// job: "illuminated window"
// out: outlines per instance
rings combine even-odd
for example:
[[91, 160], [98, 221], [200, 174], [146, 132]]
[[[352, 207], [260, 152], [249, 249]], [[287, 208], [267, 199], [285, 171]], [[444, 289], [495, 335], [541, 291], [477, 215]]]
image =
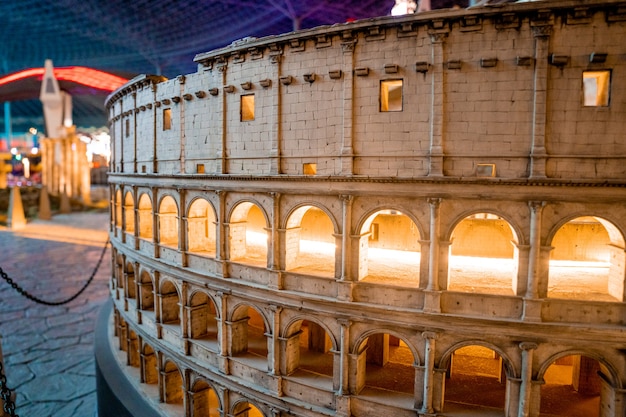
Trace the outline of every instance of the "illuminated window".
[[164, 109], [163, 112], [163, 130], [170, 130], [171, 128], [171, 109]]
[[241, 95], [241, 121], [249, 121], [254, 120], [255, 116], [254, 97], [254, 93], [249, 95]]
[[610, 70], [600, 70], [598, 71], [583, 71], [583, 86], [584, 106], [609, 106]]
[[316, 163], [307, 163], [303, 164], [303, 174], [306, 175], [316, 175], [317, 171], [317, 168]]
[[403, 102], [402, 93], [403, 80], [383, 80], [380, 85], [380, 111], [383, 112], [402, 111]]

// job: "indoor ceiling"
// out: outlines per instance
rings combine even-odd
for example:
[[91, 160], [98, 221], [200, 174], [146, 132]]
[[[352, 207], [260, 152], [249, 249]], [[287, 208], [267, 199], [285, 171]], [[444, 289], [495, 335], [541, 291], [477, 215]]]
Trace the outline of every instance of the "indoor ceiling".
[[[278, 34], [317, 26], [388, 15], [395, 0], [110, 0], [16, 0], [0, 2], [0, 76], [29, 68], [43, 67], [45, 59], [51, 59], [55, 67], [79, 65], [131, 76], [143, 73], [164, 75], [169, 78], [195, 71], [194, 56], [229, 44], [233, 41], [247, 36], [258, 37]], [[100, 127], [106, 124], [102, 93], [90, 92], [74, 97], [74, 123], [79, 127]], [[38, 99], [12, 101], [11, 106], [12, 129], [16, 134], [27, 131], [29, 127], [43, 128], [42, 108]], [[431, 0], [431, 8], [442, 8], [456, 5], [466, 7], [469, 0]], [[0, 106], [0, 117], [4, 118], [4, 106]]]

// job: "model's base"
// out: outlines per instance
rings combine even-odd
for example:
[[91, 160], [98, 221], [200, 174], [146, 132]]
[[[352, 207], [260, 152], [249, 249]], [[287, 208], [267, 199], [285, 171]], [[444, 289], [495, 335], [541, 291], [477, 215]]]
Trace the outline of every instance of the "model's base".
[[161, 416], [145, 398], [128, 380], [113, 353], [109, 336], [109, 322], [112, 311], [112, 303], [110, 299], [101, 309], [95, 328], [95, 354], [96, 380], [98, 411], [98, 417], [157, 417]]

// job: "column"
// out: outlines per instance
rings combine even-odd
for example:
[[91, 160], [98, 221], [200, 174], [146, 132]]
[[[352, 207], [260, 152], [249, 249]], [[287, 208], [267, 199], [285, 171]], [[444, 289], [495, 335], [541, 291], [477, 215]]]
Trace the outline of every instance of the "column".
[[[185, 106], [186, 100], [181, 100], [178, 105], [179, 113], [179, 129], [180, 151], [180, 173], [185, 174], [186, 172], [186, 143], [185, 120]], [[179, 84], [179, 95], [182, 97], [184, 93], [184, 85], [187, 78], [183, 75], [179, 75], [176, 79]], [[182, 204], [181, 209], [182, 211]]]
[[342, 201], [342, 222], [341, 267], [341, 281], [350, 281], [351, 279], [350, 263], [351, 259], [350, 243], [351, 227], [351, 209], [353, 201], [353, 196], [349, 195], [342, 195], [340, 197]]
[[219, 355], [220, 355], [219, 361], [220, 371], [227, 375], [229, 374], [228, 356], [229, 354], [228, 349], [229, 331], [227, 331], [227, 317], [228, 311], [227, 309], [228, 295], [220, 291], [216, 293], [219, 300], [219, 304], [215, 306], [219, 311], [218, 334]]
[[430, 206], [430, 246], [428, 255], [428, 281], [426, 288], [424, 303], [424, 311], [436, 313], [441, 311], [440, 303], [439, 268], [440, 240], [440, 208], [441, 198], [428, 198], [428, 202]]
[[340, 326], [340, 335], [338, 351], [334, 352], [335, 356], [334, 364], [337, 371], [334, 373], [333, 382], [333, 388], [336, 393], [336, 417], [351, 417], [351, 400], [349, 384], [350, 378], [349, 373], [351, 369], [349, 365], [350, 331], [351, 321], [344, 319], [338, 319], [337, 321]]
[[[278, 175], [282, 173], [281, 165], [282, 133], [282, 85], [279, 81], [273, 90], [269, 100], [269, 106], [275, 118], [274, 123], [270, 123], [270, 136], [272, 140], [270, 154], [270, 175]], [[282, 69], [281, 65], [282, 57], [282, 50], [277, 48], [276, 50], [270, 52], [270, 61], [275, 69], [274, 80], [279, 80], [282, 74]]]
[[530, 408], [532, 389], [533, 354], [535, 349], [537, 349], [537, 344], [529, 342], [521, 342], [518, 347], [522, 350], [522, 360], [521, 381], [519, 401], [518, 417], [528, 417], [530, 413]]
[[225, 278], [228, 276], [227, 267], [225, 262], [228, 258], [228, 253], [227, 251], [229, 235], [229, 229], [225, 219], [226, 215], [226, 192], [219, 190], [214, 191], [218, 197], [218, 204], [216, 212], [217, 219], [216, 236], [216, 260], [221, 263], [221, 270], [216, 270], [217, 274]]
[[533, 78], [533, 86], [532, 141], [532, 146], [530, 158], [530, 178], [546, 178], [546, 163], [547, 155], [545, 146], [546, 136], [545, 132], [546, 128], [547, 93], [549, 42], [552, 31], [552, 25], [535, 25], [531, 22], [533, 35], [535, 39], [535, 64]]
[[[228, 173], [227, 146], [227, 125], [228, 125], [226, 93], [222, 90], [222, 94], [218, 95], [218, 99], [221, 100], [222, 121], [221, 128], [221, 146], [217, 153], [218, 160], [216, 169], [217, 173], [226, 174]], [[218, 65], [217, 69], [222, 76], [222, 85], [226, 85], [226, 78], [227, 66], [225, 62], [223, 62]]]
[[183, 267], [188, 266], [188, 249], [189, 247], [187, 235], [187, 226], [188, 224], [186, 202], [187, 190], [183, 189], [177, 189], [179, 196], [179, 211], [178, 234], [178, 242], [179, 250], [181, 254], [181, 262]]
[[421, 336], [425, 339], [424, 358], [423, 391], [423, 399], [421, 413], [430, 414], [434, 413], [433, 402], [434, 370], [435, 356], [435, 343], [437, 336], [435, 332], [423, 332]]
[[[157, 147], [158, 142], [157, 125], [157, 120], [158, 108], [155, 104], [152, 108], [152, 116], [153, 120], [152, 125], [152, 148], [152, 172], [157, 174], [158, 170], [158, 166]], [[151, 84], [151, 89], [153, 100], [153, 102], [157, 102], [157, 84]]]
[[354, 122], [354, 65], [354, 52], [357, 39], [350, 36], [341, 43], [343, 64], [343, 93], [342, 126], [343, 124], [341, 155], [341, 175], [354, 175], [354, 159], [353, 138], [354, 130], [353, 126]]
[[445, 55], [444, 44], [448, 34], [448, 28], [441, 27], [441, 28], [428, 30], [431, 40], [431, 63], [432, 67], [431, 84], [430, 151], [430, 159], [429, 176], [443, 176], [443, 136], [444, 104], [445, 96], [444, 92], [445, 78], [444, 67]]
[[440, 220], [440, 208], [441, 198], [431, 198], [427, 200], [430, 206], [430, 237], [429, 260], [428, 281], [427, 290], [431, 291], [435, 291], [439, 290], [438, 276], [439, 248]]
[[273, 192], [269, 194], [272, 198], [272, 206], [271, 233], [270, 266], [271, 270], [276, 270], [280, 269], [279, 261], [280, 257], [280, 241], [279, 234], [280, 212], [280, 204], [281, 194]]
[[[340, 275], [337, 290], [338, 291], [337, 298], [342, 301], [352, 301], [353, 275], [352, 261], [351, 238], [351, 224], [353, 196], [349, 195], [341, 195], [342, 205], [342, 219], [341, 242], [341, 252], [339, 256], [340, 260]], [[335, 266], [337, 267], [337, 262]]]
[[528, 266], [528, 275], [526, 292], [524, 296], [524, 320], [540, 320], [540, 308], [535, 301], [538, 299], [538, 287], [540, 275], [541, 253], [541, 236], [542, 212], [545, 202], [541, 201], [529, 201], [530, 215], [530, 242]]
[[[282, 310], [282, 307], [274, 305], [269, 305], [272, 317], [272, 327], [271, 344], [269, 352], [268, 364], [269, 370], [272, 375], [280, 375], [280, 357], [281, 353], [279, 336], [280, 330], [280, 314]], [[279, 395], [281, 390], [279, 382]]]

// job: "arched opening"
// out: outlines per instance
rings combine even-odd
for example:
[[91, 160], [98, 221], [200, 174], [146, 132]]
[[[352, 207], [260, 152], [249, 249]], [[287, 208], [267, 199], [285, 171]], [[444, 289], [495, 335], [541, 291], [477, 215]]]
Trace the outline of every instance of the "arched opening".
[[141, 365], [142, 375], [141, 382], [148, 384], [158, 384], [158, 370], [157, 366], [156, 355], [153, 349], [149, 344], [145, 344], [141, 353], [141, 357], [142, 367]]
[[160, 295], [161, 301], [161, 322], [164, 324], [176, 325], [180, 324], [180, 297], [176, 287], [170, 280], [164, 280], [161, 285]]
[[406, 286], [418, 287], [420, 282], [420, 263], [421, 255], [420, 232], [413, 220], [399, 211], [391, 209], [379, 211], [368, 217], [360, 231], [359, 258], [359, 279], [365, 282], [370, 282], [392, 284]]
[[229, 254], [230, 260], [263, 267], [267, 266], [267, 254], [268, 244], [267, 223], [265, 217], [259, 207], [252, 203], [248, 202], [238, 204], [232, 214], [229, 225]]
[[124, 231], [130, 234], [134, 233], [135, 229], [135, 208], [132, 194], [126, 191], [124, 199], [124, 216], [125, 220]]
[[249, 402], [245, 401], [241, 401], [236, 404], [233, 408], [232, 417], [265, 417], [264, 415], [256, 406]]
[[304, 206], [295, 210], [288, 219], [285, 234], [285, 270], [323, 276], [333, 277], [335, 272], [335, 256], [336, 248], [333, 223], [327, 214], [319, 208], [311, 206]]
[[213, 208], [207, 200], [199, 198], [193, 201], [189, 208], [187, 219], [187, 225], [188, 251], [201, 255], [215, 257], [216, 251], [216, 218]]
[[411, 350], [405, 341], [393, 335], [385, 333], [377, 333], [369, 336], [360, 344], [359, 353], [359, 358], [357, 359], [358, 373], [357, 391], [359, 395], [377, 397], [392, 397], [389, 392], [393, 392], [393, 399], [407, 401], [406, 405], [398, 405], [411, 408], [415, 389], [414, 385], [415, 379], [415, 366], [417, 362]]
[[183, 385], [182, 376], [180, 371], [174, 362], [167, 360], [164, 365], [163, 386], [164, 402], [168, 404], [183, 404]]
[[140, 196], [138, 204], [138, 221], [139, 237], [146, 240], [153, 241], [153, 212], [152, 203], [149, 196], [145, 193]]
[[114, 204], [114, 212], [115, 216], [114, 217], [115, 226], [119, 228], [121, 227], [122, 223], [122, 195], [121, 190], [117, 189], [115, 193]]
[[606, 367], [596, 360], [587, 356], [575, 355], [569, 355], [558, 358], [550, 364], [543, 376], [544, 383], [541, 388], [540, 416], [594, 417], [600, 417], [602, 379], [598, 374], [610, 375]]
[[212, 387], [204, 380], [197, 380], [193, 385], [191, 391], [191, 417], [220, 417], [220, 404], [218, 395]]
[[265, 322], [261, 314], [251, 307], [247, 306], [241, 306], [236, 309], [233, 315], [231, 322], [229, 323], [231, 335], [230, 339], [232, 356], [243, 357], [257, 361], [257, 366], [265, 368], [267, 364], [268, 349]]
[[448, 363], [445, 384], [444, 412], [448, 415], [463, 415], [470, 410], [486, 414], [492, 412], [488, 415], [503, 415], [506, 401], [506, 374], [502, 357], [492, 349], [477, 345], [471, 345], [456, 349], [451, 355]]
[[334, 356], [331, 352], [333, 346], [331, 338], [322, 326], [315, 322], [304, 320], [299, 320], [291, 325], [287, 331], [284, 348], [285, 356], [285, 360], [283, 368], [281, 372], [288, 375], [298, 377], [312, 377], [316, 379], [325, 378], [330, 382], [330, 388], [332, 389], [333, 366]]
[[119, 255], [117, 257], [116, 255], [115, 281], [117, 288], [123, 289], [124, 287], [124, 260], [123, 256]]
[[218, 336], [218, 325], [216, 308], [212, 299], [207, 295], [201, 292], [195, 292], [190, 300], [189, 315], [190, 337], [193, 339], [201, 339], [209, 341], [217, 342]]
[[128, 338], [128, 365], [134, 367], [140, 367], [140, 356], [139, 341], [137, 336], [135, 332], [129, 329]]
[[139, 284], [140, 298], [140, 309], [146, 311], [154, 311], [154, 286], [151, 277], [148, 272], [144, 271], [141, 275]]
[[594, 301], [616, 301], [620, 302], [624, 300], [624, 286], [625, 262], [624, 239], [620, 231], [611, 223], [601, 218], [587, 216], [574, 219], [561, 226], [552, 239], [553, 249], [550, 256], [549, 276], [547, 296], [553, 298], [576, 299]]
[[161, 201], [159, 208], [159, 244], [167, 246], [178, 247], [178, 208], [176, 202], [172, 196], [165, 196]]
[[448, 290], [475, 293], [509, 295], [515, 295], [517, 291], [517, 264], [519, 256], [516, 244], [518, 240], [510, 224], [499, 216], [491, 213], [477, 213], [467, 217], [457, 224], [451, 236], [451, 244], [449, 253]]
[[132, 263], [127, 263], [126, 266], [124, 276], [125, 274], [126, 284], [125, 283], [126, 291], [126, 295], [127, 299], [136, 299], [136, 293], [135, 276], [134, 269]]

